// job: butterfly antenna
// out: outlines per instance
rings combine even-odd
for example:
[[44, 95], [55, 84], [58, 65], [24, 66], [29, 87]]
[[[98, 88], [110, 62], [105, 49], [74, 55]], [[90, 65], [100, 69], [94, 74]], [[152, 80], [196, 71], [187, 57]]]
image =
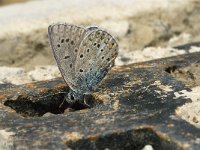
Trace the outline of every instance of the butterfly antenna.
[[65, 101], [65, 98], [59, 106], [60, 109], [63, 105]]

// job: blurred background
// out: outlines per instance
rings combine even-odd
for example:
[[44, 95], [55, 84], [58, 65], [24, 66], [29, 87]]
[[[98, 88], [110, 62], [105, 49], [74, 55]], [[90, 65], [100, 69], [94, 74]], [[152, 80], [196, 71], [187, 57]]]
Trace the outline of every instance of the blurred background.
[[0, 6], [12, 4], [21, 2], [25, 2], [27, 0], [0, 0]]
[[[37, 66], [56, 65], [49, 43], [47, 33], [47, 29], [50, 24], [57, 22], [64, 22], [82, 26], [96, 25], [108, 31], [118, 39], [120, 50], [119, 55], [116, 61], [116, 65], [120, 65], [160, 58], [182, 54], [185, 52], [172, 49], [173, 46], [184, 44], [191, 42], [200, 41], [200, 0], [113, 0], [0, 0], [0, 68], [1, 72], [6, 72], [5, 67], [20, 67], [22, 71], [21, 72], [33, 70]], [[8, 76], [8, 74], [3, 74], [4, 76]]]

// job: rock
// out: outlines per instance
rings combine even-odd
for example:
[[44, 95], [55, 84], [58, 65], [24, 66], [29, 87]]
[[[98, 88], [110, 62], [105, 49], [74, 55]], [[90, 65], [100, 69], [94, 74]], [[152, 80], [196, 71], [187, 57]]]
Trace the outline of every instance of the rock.
[[[28, 77], [25, 77], [25, 70], [22, 68], [18, 68], [14, 67], [16, 68], [12, 67], [13, 68], [2, 66], [4, 67], [0, 67], [0, 83], [9, 83], [13, 84], [26, 83], [26, 82], [28, 79]], [[23, 81], [22, 79], [23, 77]]]
[[173, 47], [179, 45], [183, 45], [183, 44], [192, 42], [192, 39], [191, 34], [185, 33], [183, 33], [178, 36], [173, 37], [169, 40], [168, 45], [168, 46]]
[[43, 117], [48, 117], [56, 115], [55, 114], [48, 112], [44, 114]]
[[50, 66], [39, 66], [35, 67], [35, 69], [31, 71], [30, 71], [26, 74], [31, 77], [30, 78], [33, 80], [31, 81], [36, 81], [49, 80], [57, 77], [61, 77], [60, 72], [57, 66], [53, 66], [54, 65]]
[[7, 83], [18, 85], [28, 83], [35, 81], [49, 80], [54, 78], [59, 77], [61, 76], [57, 66], [50, 65], [48, 66], [37, 66], [32, 70], [28, 72], [24, 71], [26, 70], [22, 68], [6, 67], [0, 67], [0, 83]]
[[192, 103], [186, 103], [186, 104], [182, 106], [177, 108], [176, 110], [176, 114], [182, 118], [183, 119], [189, 122], [199, 128], [200, 128], [200, 93], [199, 95], [200, 91], [200, 86], [196, 86], [191, 89], [192, 91], [190, 92], [186, 91], [182, 91], [179, 93], [175, 93], [176, 97], [183, 97], [190, 98], [192, 101]]
[[129, 25], [128, 21], [124, 20], [120, 21], [118, 20], [114, 21], [112, 20], [108, 20], [110, 21], [105, 21], [100, 24], [100, 27], [102, 27], [110, 31], [112, 35], [119, 37], [122, 37], [126, 35], [128, 31], [129, 27]]
[[153, 147], [151, 145], [147, 145], [141, 150], [153, 150]]
[[134, 52], [129, 52], [123, 53], [125, 52], [119, 52], [119, 56], [117, 58], [115, 62], [115, 65], [119, 66], [134, 63], [147, 61], [157, 59], [174, 56], [190, 53], [196, 52], [200, 52], [200, 47], [191, 47], [190, 49], [186, 50], [179, 48], [170, 48], [172, 47], [164, 48], [159, 47], [157, 48], [153, 47], [149, 47], [142, 50], [132, 51]]
[[[104, 80], [101, 85], [92, 95], [93, 101], [98, 102], [90, 108], [83, 108], [77, 103], [73, 107], [64, 100], [65, 95], [69, 92], [69, 88], [63, 80], [59, 78], [53, 80], [30, 83], [18, 86], [11, 86], [0, 90], [0, 131], [4, 131], [12, 133], [12, 139], [5, 138], [1, 138], [0, 148], [13, 149], [23, 148], [28, 149], [144, 149], [189, 149], [198, 150], [200, 146], [199, 137], [200, 139], [200, 129], [180, 117], [177, 112], [177, 109], [191, 102], [192, 96], [186, 97], [183, 92], [188, 91], [187, 95], [191, 95], [193, 87], [189, 87], [177, 78], [173, 77], [170, 73], [178, 68], [189, 67], [200, 60], [200, 52], [162, 59], [153, 60], [146, 62], [114, 67]], [[197, 116], [191, 115], [193, 123], [197, 124], [199, 121]], [[45, 115], [48, 112], [56, 115]], [[193, 99], [198, 97], [193, 94]], [[63, 103], [61, 108], [60, 103]]]

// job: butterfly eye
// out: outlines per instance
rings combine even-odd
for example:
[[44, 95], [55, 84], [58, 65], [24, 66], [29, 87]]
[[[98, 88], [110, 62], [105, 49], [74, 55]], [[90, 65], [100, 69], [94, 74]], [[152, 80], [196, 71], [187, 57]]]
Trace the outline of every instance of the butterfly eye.
[[96, 46], [96, 43], [92, 44], [95, 46]]
[[79, 50], [75, 49], [75, 53], [76, 52]]
[[72, 100], [74, 100], [74, 97], [71, 93], [70, 98]]
[[100, 44], [97, 44], [98, 49], [100, 46]]
[[60, 47], [60, 44], [58, 44], [57, 47]]
[[103, 52], [103, 49], [101, 49], [101, 52]]
[[83, 72], [83, 69], [78, 70], [81, 72]]
[[89, 52], [89, 49], [87, 49], [87, 52]]
[[107, 61], [110, 61], [110, 58], [107, 58]]
[[74, 43], [73, 39], [71, 42], [71, 45], [75, 44]]
[[81, 53], [80, 58], [83, 58], [83, 54], [82, 55]]
[[70, 68], [72, 68], [72, 64], [70, 64]]
[[104, 57], [101, 58], [104, 59]]

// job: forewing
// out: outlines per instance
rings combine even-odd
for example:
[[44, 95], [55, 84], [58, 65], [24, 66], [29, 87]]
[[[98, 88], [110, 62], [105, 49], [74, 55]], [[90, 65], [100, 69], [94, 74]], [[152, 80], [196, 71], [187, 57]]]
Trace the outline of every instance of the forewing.
[[79, 49], [80, 44], [83, 39], [86, 32], [87, 31], [83, 28], [76, 26], [67, 24], [57, 23], [59, 24], [54, 24], [49, 26], [48, 29], [48, 34], [53, 52], [55, 58], [60, 71], [64, 79], [70, 87], [70, 88], [74, 89], [78, 88], [75, 82], [75, 64], [78, 52], [78, 47]]
[[77, 82], [81, 88], [82, 92], [89, 92], [96, 88], [97, 86], [100, 82], [105, 76], [114, 64], [114, 61], [118, 53], [118, 45], [116, 41], [110, 34], [105, 31], [104, 31], [100, 29], [92, 31], [83, 39], [83, 40], [80, 45], [78, 54], [77, 55], [77, 60], [75, 65], [75, 69]]

